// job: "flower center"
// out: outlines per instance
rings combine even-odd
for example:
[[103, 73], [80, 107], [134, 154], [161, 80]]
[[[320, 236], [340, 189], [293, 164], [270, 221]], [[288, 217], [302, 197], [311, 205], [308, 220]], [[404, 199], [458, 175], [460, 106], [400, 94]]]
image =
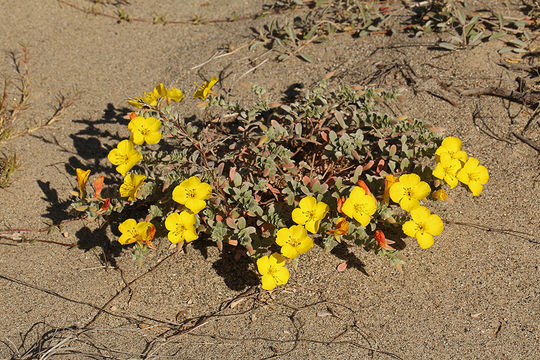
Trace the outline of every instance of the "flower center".
[[355, 203], [357, 204], [354, 204], [354, 211], [357, 213], [364, 213], [364, 204], [359, 203]]
[[118, 156], [119, 162], [120, 164], [127, 163], [128, 163], [129, 159], [129, 158], [127, 154], [123, 154]]
[[468, 173], [469, 182], [470, 181], [478, 181], [478, 177], [477, 174], [473, 173]]
[[308, 222], [309, 221], [314, 219], [314, 211], [304, 211], [305, 216], [308, 218]]
[[196, 194], [196, 193], [195, 189], [186, 189], [186, 196], [189, 198], [195, 198]]
[[175, 232], [177, 234], [175, 235], [182, 236], [186, 229], [184, 225], [181, 224], [177, 225]]

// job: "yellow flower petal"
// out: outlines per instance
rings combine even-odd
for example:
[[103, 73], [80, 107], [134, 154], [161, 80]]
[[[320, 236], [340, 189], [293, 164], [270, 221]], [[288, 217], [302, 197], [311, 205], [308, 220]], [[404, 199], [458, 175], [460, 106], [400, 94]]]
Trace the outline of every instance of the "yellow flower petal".
[[314, 234], [318, 232], [320, 225], [320, 220], [312, 220], [305, 223], [305, 228], [310, 232]]
[[270, 264], [269, 257], [267, 256], [263, 256], [257, 260], [257, 267], [260, 274], [264, 276], [264, 275], [268, 274], [270, 268]]
[[400, 184], [405, 188], [413, 187], [417, 185], [421, 181], [420, 177], [416, 174], [412, 173], [414, 174], [405, 174], [399, 177], [399, 184]]
[[434, 236], [440, 235], [443, 232], [444, 226], [442, 219], [437, 215], [435, 214], [431, 214], [428, 218], [425, 223], [425, 231]]
[[434, 241], [433, 236], [425, 232], [419, 232], [417, 238], [418, 243], [422, 249], [427, 249], [433, 245]]
[[413, 221], [407, 221], [402, 225], [402, 229], [405, 234], [410, 237], [416, 237], [416, 233], [418, 232], [418, 228], [417, 224]]
[[194, 199], [188, 199], [190, 200], [186, 201], [185, 206], [190, 210], [196, 214], [198, 213], [206, 207], [206, 202], [202, 200]]
[[424, 223], [428, 218], [431, 214], [430, 210], [424, 206], [420, 206], [410, 211], [411, 215], [411, 218], [417, 223]]
[[286, 245], [289, 241], [290, 235], [290, 229], [288, 228], [283, 228], [279, 230], [278, 231], [276, 235], [276, 244], [280, 246], [282, 246]]
[[476, 181], [470, 181], [468, 184], [468, 186], [471, 191], [473, 196], [478, 196], [483, 190], [483, 185]]
[[273, 290], [277, 285], [276, 279], [271, 275], [269, 274], [265, 275], [263, 275], [261, 280], [262, 284], [262, 288], [265, 290]]
[[459, 138], [451, 136], [444, 139], [443, 140], [441, 146], [447, 148], [450, 152], [454, 153], [460, 150], [462, 145], [462, 141]]
[[431, 189], [428, 183], [421, 181], [412, 189], [411, 193], [412, 197], [418, 200], [421, 200], [425, 198], [431, 193]]
[[287, 283], [290, 277], [290, 275], [289, 270], [285, 267], [280, 267], [274, 272], [273, 277], [275, 278], [277, 285], [283, 285]]
[[404, 196], [399, 203], [401, 208], [406, 211], [411, 211], [417, 207], [421, 206], [420, 205], [419, 201], [416, 199], [412, 197]]
[[285, 244], [280, 250], [282, 255], [290, 259], [293, 259], [299, 256], [300, 253], [299, 252], [296, 247], [293, 246], [289, 244]]
[[297, 224], [302, 225], [306, 223], [309, 219], [307, 215], [303, 210], [299, 208], [294, 208], [291, 214], [293, 222], [294, 222]]

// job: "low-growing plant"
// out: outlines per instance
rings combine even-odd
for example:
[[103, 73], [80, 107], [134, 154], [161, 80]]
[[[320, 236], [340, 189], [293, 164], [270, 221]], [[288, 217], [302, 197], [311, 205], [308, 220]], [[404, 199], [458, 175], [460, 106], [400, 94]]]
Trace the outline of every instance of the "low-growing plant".
[[0, 154], [0, 189], [3, 189], [9, 186], [11, 182], [11, 176], [20, 166], [18, 158], [15, 152], [9, 152], [8, 154], [4, 153]]
[[[281, 21], [277, 18], [274, 18], [260, 29], [255, 30], [255, 38], [248, 49], [252, 50], [261, 45], [279, 52], [277, 59], [282, 62], [292, 56], [296, 56], [307, 62], [313, 62], [312, 58], [302, 50], [307, 44], [325, 42], [330, 34], [338, 32], [348, 32], [356, 36], [364, 36], [374, 32], [385, 33], [388, 29], [379, 27], [387, 17], [389, 8], [381, 7], [379, 3], [374, 1], [366, 2], [344, 0], [336, 1], [328, 1], [320, 0], [312, 2], [310, 9], [301, 15], [294, 18], [288, 18]], [[279, 9], [293, 9], [298, 6], [302, 6], [303, 2], [294, 0], [285, 2], [279, 1], [273, 5]]]
[[257, 85], [252, 87], [258, 99], [250, 106], [243, 106], [216, 93], [212, 88], [219, 79], [213, 78], [195, 90], [194, 97], [200, 99], [201, 116], [185, 117], [175, 104], [182, 101], [184, 94], [177, 88], [168, 89], [161, 84], [152, 91], [127, 102], [137, 109], [129, 115], [129, 136], [109, 152], [108, 158], [124, 181], [103, 192], [103, 175], [94, 180], [94, 192], [91, 197], [85, 189], [91, 170], [77, 169], [78, 189], [72, 207], [94, 218], [119, 214], [119, 242], [125, 245], [134, 244], [133, 254], [140, 261], [153, 245], [153, 241], [166, 236], [170, 242], [181, 247], [200, 238], [211, 239], [221, 251], [225, 243], [239, 248], [256, 262], [265, 290], [288, 282], [289, 271], [285, 265], [293, 265], [317, 243], [329, 252], [340, 243], [349, 246], [356, 245], [385, 257], [398, 267], [403, 263], [398, 248], [403, 246], [402, 233], [416, 238], [422, 248], [429, 248], [443, 229], [442, 219], [422, 205], [427, 199], [446, 200], [442, 181], [454, 188], [460, 182], [469, 187], [474, 195], [479, 195], [489, 176], [485, 167], [461, 150], [461, 140], [451, 137], [442, 140], [425, 121], [382, 114], [379, 109], [382, 102], [391, 101], [399, 96], [399, 92], [357, 87], [328, 88], [328, 79], [324, 79], [304, 95], [291, 102], [271, 103], [265, 90]]

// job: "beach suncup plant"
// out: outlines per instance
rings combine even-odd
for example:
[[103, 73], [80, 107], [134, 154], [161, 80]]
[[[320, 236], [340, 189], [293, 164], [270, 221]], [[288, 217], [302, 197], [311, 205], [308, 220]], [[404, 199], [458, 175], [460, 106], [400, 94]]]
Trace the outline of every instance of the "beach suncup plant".
[[142, 96], [127, 101], [135, 110], [129, 114], [128, 135], [110, 150], [108, 156], [116, 185], [103, 190], [104, 176], [95, 179], [93, 196], [87, 190], [87, 183], [92, 176], [91, 169], [76, 169], [77, 186], [72, 207], [92, 218], [124, 219], [112, 226], [121, 245], [132, 245], [138, 260], [151, 248], [159, 247], [165, 239], [181, 248], [202, 238], [213, 240], [221, 251], [225, 243], [237, 247], [252, 259], [260, 274], [263, 289], [270, 290], [289, 281], [289, 265], [295, 265], [317, 245], [329, 251], [336, 246], [359, 246], [388, 258], [393, 265], [399, 266], [404, 262], [398, 251], [405, 246], [403, 234], [417, 240], [421, 248], [430, 248], [443, 230], [443, 220], [427, 208], [428, 201], [447, 200], [444, 182], [452, 189], [460, 183], [476, 197], [482, 192], [489, 177], [487, 169], [461, 149], [463, 143], [456, 137], [441, 138], [424, 121], [381, 114], [380, 105], [399, 96], [399, 92], [355, 87], [328, 89], [328, 79], [324, 79], [304, 95], [290, 102], [271, 103], [264, 89], [253, 85], [256, 100], [252, 106], [242, 106], [219, 94], [217, 78], [213, 78], [194, 90], [193, 97], [201, 101], [195, 111], [204, 113], [187, 117], [181, 103], [185, 96], [181, 90], [161, 84]]

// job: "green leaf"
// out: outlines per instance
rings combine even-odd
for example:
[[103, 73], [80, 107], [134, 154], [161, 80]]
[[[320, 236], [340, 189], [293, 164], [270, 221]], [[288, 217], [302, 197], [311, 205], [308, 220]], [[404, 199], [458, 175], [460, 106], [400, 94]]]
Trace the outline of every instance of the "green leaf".
[[457, 9], [456, 14], [455, 14], [458, 20], [462, 26], [465, 26], [466, 22], [466, 18], [464, 14], [461, 10], [462, 9]]
[[289, 56], [289, 54], [282, 54], [278, 56], [277, 59], [278, 61], [282, 61], [286, 60]]
[[242, 183], [242, 178], [240, 174], [236, 172], [234, 176], [233, 180], [235, 187], [239, 187]]
[[337, 111], [333, 113], [338, 123], [341, 127], [343, 129], [347, 129], [348, 127], [345, 122], [341, 113], [342, 112]]
[[263, 42], [259, 41], [255, 41], [255, 42], [251, 44], [248, 48], [249, 51], [251, 51], [258, 47], [259, 46], [263, 44]]
[[454, 50], [458, 47], [452, 43], [442, 42], [438, 44], [438, 46], [444, 49], [450, 50]]
[[470, 44], [473, 44], [480, 40], [484, 37], [484, 33], [483, 32], [479, 32], [470, 39]]
[[312, 63], [315, 61], [310, 56], [304, 53], [300, 53], [299, 56], [302, 60], [306, 61], [307, 62]]
[[246, 221], [244, 217], [240, 217], [240, 219], [239, 217], [236, 224], [237, 226], [237, 228], [241, 230], [245, 228], [246, 226]]
[[501, 31], [494, 33], [490, 36], [488, 40], [490, 41], [495, 40], [502, 38], [507, 35], [506, 32], [502, 31]]

